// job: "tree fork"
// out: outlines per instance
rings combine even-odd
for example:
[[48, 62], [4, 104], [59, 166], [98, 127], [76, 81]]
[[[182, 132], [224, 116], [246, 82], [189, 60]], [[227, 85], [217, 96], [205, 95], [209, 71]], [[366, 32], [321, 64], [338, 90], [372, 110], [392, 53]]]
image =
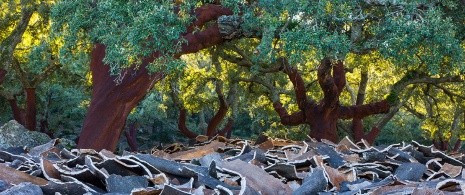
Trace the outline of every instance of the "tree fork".
[[[99, 151], [103, 149], [114, 151], [119, 138], [125, 124], [126, 119], [129, 113], [145, 96], [147, 91], [151, 89], [155, 83], [165, 77], [164, 73], [160, 72], [152, 73], [150, 76], [146, 67], [155, 59], [161, 56], [161, 52], [156, 52], [149, 56], [143, 59], [139, 69], [135, 74], [128, 74], [118, 86], [114, 81], [117, 77], [109, 74], [110, 67], [102, 62], [105, 55], [105, 46], [96, 42], [92, 52], [91, 66], [93, 85], [93, 90], [92, 97], [88, 113], [85, 119], [77, 147], [80, 148], [90, 148]], [[198, 20], [188, 27], [188, 31], [180, 36], [187, 41], [181, 45], [181, 51], [174, 56], [179, 57], [183, 54], [194, 53], [200, 50], [221, 43], [223, 40], [216, 23], [210, 26], [203, 31], [192, 33], [193, 27], [199, 27], [210, 21], [214, 20], [223, 15], [231, 15], [232, 11], [216, 5], [207, 5], [194, 10]], [[133, 71], [129, 68], [124, 71]]]

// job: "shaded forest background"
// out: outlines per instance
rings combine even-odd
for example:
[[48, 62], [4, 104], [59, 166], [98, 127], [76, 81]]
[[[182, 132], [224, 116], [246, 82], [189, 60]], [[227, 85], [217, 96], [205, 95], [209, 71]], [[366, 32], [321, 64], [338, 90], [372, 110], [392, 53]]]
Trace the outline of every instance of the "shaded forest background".
[[[465, 139], [464, 68], [465, 11], [463, 4], [452, 1], [344, 1], [332, 0], [313, 2], [304, 1], [291, 5], [283, 1], [225, 1], [221, 2], [186, 1], [180, 2], [162, 1], [158, 2], [142, 1], [138, 4], [133, 2], [105, 1], [97, 3], [89, 1], [69, 2], [13, 0], [1, 3], [0, 20], [1, 61], [0, 72], [0, 124], [15, 119], [29, 129], [43, 132], [55, 137], [77, 140], [90, 113], [103, 116], [112, 113], [119, 105], [108, 105], [102, 114], [89, 108], [99, 82], [118, 87], [139, 74], [150, 75], [148, 87], [141, 89], [140, 102], [135, 102], [127, 117], [114, 118], [112, 122], [124, 124], [123, 129], [114, 131], [110, 136], [122, 137], [116, 150], [133, 149], [148, 149], [161, 143], [184, 142], [197, 135], [221, 135], [254, 140], [261, 132], [272, 137], [303, 140], [311, 133], [312, 119], [303, 117], [311, 105], [321, 105], [333, 95], [333, 107], [341, 106], [352, 107], [366, 105], [371, 109], [379, 103], [389, 105], [387, 109], [366, 113], [363, 117], [343, 116], [336, 120], [337, 138], [348, 136], [356, 140], [368, 137], [379, 129], [374, 144], [386, 144], [414, 140], [424, 144], [435, 144], [443, 150], [459, 149], [461, 140]], [[137, 84], [127, 87], [126, 91], [110, 90], [106, 97], [124, 96], [142, 85]], [[214, 44], [200, 35], [214, 29], [222, 36]], [[286, 118], [288, 112], [291, 118], [299, 115], [302, 119], [295, 121]], [[95, 80], [111, 74], [108, 78], [112, 82]], [[330, 92], [326, 91], [334, 84], [338, 89]], [[190, 50], [198, 41], [201, 47]]]

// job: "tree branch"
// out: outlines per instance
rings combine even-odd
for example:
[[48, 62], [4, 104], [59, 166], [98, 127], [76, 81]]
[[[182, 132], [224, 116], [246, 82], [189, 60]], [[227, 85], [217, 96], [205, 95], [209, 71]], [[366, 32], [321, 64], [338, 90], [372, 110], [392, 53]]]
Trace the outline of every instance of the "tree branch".
[[32, 15], [37, 7], [35, 5], [31, 6], [26, 5], [22, 5], [21, 16], [20, 20], [19, 21], [16, 26], [10, 34], [10, 35], [3, 40], [0, 45], [0, 61], [1, 65], [0, 68], [5, 68], [9, 66], [13, 57], [14, 50], [15, 50], [17, 45], [21, 42], [22, 38], [23, 35], [27, 28]]
[[339, 118], [344, 119], [359, 118], [361, 119], [365, 117], [370, 115], [384, 113], [388, 112], [390, 107], [386, 100], [381, 101], [368, 104], [358, 105], [352, 106], [346, 107], [348, 106], [339, 106], [337, 111]]
[[284, 60], [282, 62], [284, 65], [286, 73], [288, 76], [293, 85], [297, 103], [300, 110], [304, 111], [310, 102], [309, 98], [307, 97], [306, 92], [305, 84], [301, 76], [295, 68], [290, 66], [288, 63], [288, 61], [283, 58], [282, 60]]
[[323, 104], [324, 109], [327, 109], [336, 108], [338, 103], [339, 95], [339, 91], [332, 76], [331, 75], [331, 58], [327, 57], [322, 60], [321, 59], [320, 65], [318, 68], [318, 74], [317, 72], [319, 84], [324, 93]]
[[287, 111], [282, 105], [280, 102], [275, 102], [274, 101], [273, 106], [275, 110], [278, 114], [281, 120], [281, 123], [284, 125], [294, 126], [302, 124], [306, 123], [305, 122], [305, 118], [302, 111], [297, 112], [292, 114], [293, 115], [289, 115]]

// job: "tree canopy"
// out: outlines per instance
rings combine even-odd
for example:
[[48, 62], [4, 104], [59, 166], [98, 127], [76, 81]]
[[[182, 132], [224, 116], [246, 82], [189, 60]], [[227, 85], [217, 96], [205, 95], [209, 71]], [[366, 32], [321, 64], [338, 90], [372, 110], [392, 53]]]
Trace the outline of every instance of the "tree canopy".
[[[171, 109], [179, 110], [169, 113], [175, 128], [189, 112], [200, 121], [190, 123], [195, 135], [203, 132], [210, 136], [227, 125], [228, 121], [240, 121], [246, 115], [264, 128], [275, 129], [268, 134], [292, 136], [290, 132], [308, 132], [310, 126], [310, 135], [334, 141], [347, 133], [357, 139], [375, 137], [397, 113], [413, 116], [421, 120], [421, 125], [431, 138], [445, 143], [452, 138], [463, 138], [463, 101], [464, 50], [465, 28], [465, 4], [456, 1], [444, 0], [401, 1], [371, 0], [276, 1], [272, 0], [242, 1], [236, 0], [210, 1], [146, 1], [98, 1], [78, 0], [57, 2], [11, 1], [2, 4], [2, 16], [0, 34], [2, 49], [0, 73], [0, 89], [14, 88], [5, 75], [14, 71], [22, 87], [1, 96], [9, 100], [29, 88], [34, 88], [42, 81], [58, 68], [64, 70], [60, 74], [82, 74], [90, 64], [93, 91], [87, 116], [84, 120], [81, 136], [93, 137], [80, 142], [79, 146], [114, 150], [129, 113], [133, 122], [150, 108], [164, 110], [155, 112], [159, 116]], [[138, 104], [145, 98], [161, 107], [155, 108], [146, 103]], [[32, 46], [25, 50], [20, 50], [26, 42]], [[324, 124], [311, 122], [331, 120]], [[163, 98], [154, 102], [154, 95]], [[15, 58], [22, 65], [19, 70]], [[283, 134], [277, 129], [288, 129]], [[286, 127], [282, 125], [299, 125], [295, 127]], [[301, 133], [295, 133], [296, 137], [303, 137]], [[35, 17], [36, 23], [29, 21]]]

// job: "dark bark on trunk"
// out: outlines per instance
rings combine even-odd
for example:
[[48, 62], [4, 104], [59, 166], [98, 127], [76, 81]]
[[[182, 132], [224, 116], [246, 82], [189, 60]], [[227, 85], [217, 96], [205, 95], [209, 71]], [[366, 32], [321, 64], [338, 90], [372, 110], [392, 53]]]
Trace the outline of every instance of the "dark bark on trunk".
[[[156, 58], [160, 56], [160, 52], [156, 52], [151, 56], [144, 58], [138, 71], [134, 74], [129, 74], [122, 80], [121, 84], [116, 85], [114, 81], [116, 77], [109, 74], [109, 66], [104, 64], [102, 61], [105, 56], [105, 46], [97, 43], [92, 52], [91, 67], [93, 83], [93, 91], [91, 103], [81, 132], [78, 148], [91, 148], [99, 151], [103, 149], [114, 151], [129, 112], [134, 108], [145, 95], [147, 90], [151, 89], [155, 83], [164, 77], [163, 73], [159, 72], [149, 75], [146, 66]], [[215, 20], [222, 15], [230, 15], [233, 11], [214, 5], [209, 5], [195, 9], [195, 13], [197, 20], [189, 27], [187, 32], [180, 37], [188, 41], [182, 44], [181, 51], [174, 57], [178, 57], [184, 54], [196, 52], [204, 48], [218, 44], [223, 40], [216, 23], [200, 32], [192, 33], [195, 27], [200, 27], [210, 21]], [[130, 68], [125, 71], [131, 72], [134, 71]]]
[[218, 131], [218, 135], [225, 136], [226, 133], [228, 135], [225, 137], [230, 138], [232, 130], [232, 127], [235, 121], [234, 119], [228, 119], [228, 123], [226, 125], [222, 130]]
[[137, 130], [140, 123], [137, 121], [138, 122], [131, 123], [128, 128], [128, 130], [124, 132], [124, 134], [126, 138], [128, 144], [132, 151], [138, 151], [137, 136]]
[[8, 99], [11, 108], [12, 110], [13, 116], [16, 121], [20, 124], [24, 126], [25, 124], [25, 113], [23, 109], [20, 109], [15, 99], [10, 99], [9, 101]]
[[226, 104], [226, 102], [223, 95], [218, 95], [220, 105], [219, 109], [215, 115], [208, 123], [207, 132], [206, 136], [207, 136], [211, 137], [215, 135], [215, 132], [217, 127], [222, 120], [223, 120], [227, 113], [228, 107]]
[[435, 148], [440, 150], [441, 149], [439, 143], [436, 139], [433, 139], [432, 141]]
[[186, 125], [186, 116], [187, 112], [185, 108], [184, 108], [180, 110], [180, 116], [178, 124], [178, 128], [181, 132], [181, 133], [187, 137], [193, 139], [191, 138], [195, 138], [199, 135], [189, 130]]
[[[370, 115], [387, 112], [390, 107], [386, 100], [369, 104], [361, 105], [363, 104], [346, 107], [339, 104], [339, 97], [345, 86], [346, 82], [345, 74], [342, 61], [338, 61], [333, 66], [331, 58], [324, 58], [321, 62], [318, 68], [318, 81], [320, 86], [324, 93], [324, 98], [318, 103], [309, 102], [309, 99], [306, 95], [305, 84], [300, 74], [285, 61], [283, 61], [287, 75], [294, 86], [294, 90], [300, 111], [289, 115], [287, 111], [278, 100], [272, 104], [280, 117], [282, 125], [294, 125], [307, 124], [311, 127], [310, 136], [318, 140], [325, 139], [335, 142], [338, 141], [336, 124], [338, 119], [359, 119], [359, 124], [355, 124], [361, 126], [361, 119]], [[375, 129], [366, 138], [375, 136], [379, 130]]]
[[[117, 77], [110, 75], [110, 67], [102, 63], [105, 56], [105, 46], [100, 44], [96, 44], [92, 52], [91, 66], [93, 87], [91, 103], [86, 117], [83, 126], [77, 148], [91, 148], [99, 151], [103, 149], [114, 151], [122, 130], [125, 125], [126, 119], [131, 110], [139, 103], [146, 94], [146, 92], [152, 88], [154, 83], [162, 79], [164, 74], [158, 73], [148, 74], [147, 65], [160, 55], [157, 53], [144, 59], [140, 68], [135, 74], [127, 74], [123, 81], [118, 85], [114, 82]], [[126, 71], [133, 71], [131, 69]]]
[[36, 131], [37, 122], [36, 121], [36, 111], [37, 113], [35, 98], [35, 88], [26, 88], [26, 97], [27, 101], [26, 116], [26, 126], [25, 126], [28, 130], [35, 131]]

